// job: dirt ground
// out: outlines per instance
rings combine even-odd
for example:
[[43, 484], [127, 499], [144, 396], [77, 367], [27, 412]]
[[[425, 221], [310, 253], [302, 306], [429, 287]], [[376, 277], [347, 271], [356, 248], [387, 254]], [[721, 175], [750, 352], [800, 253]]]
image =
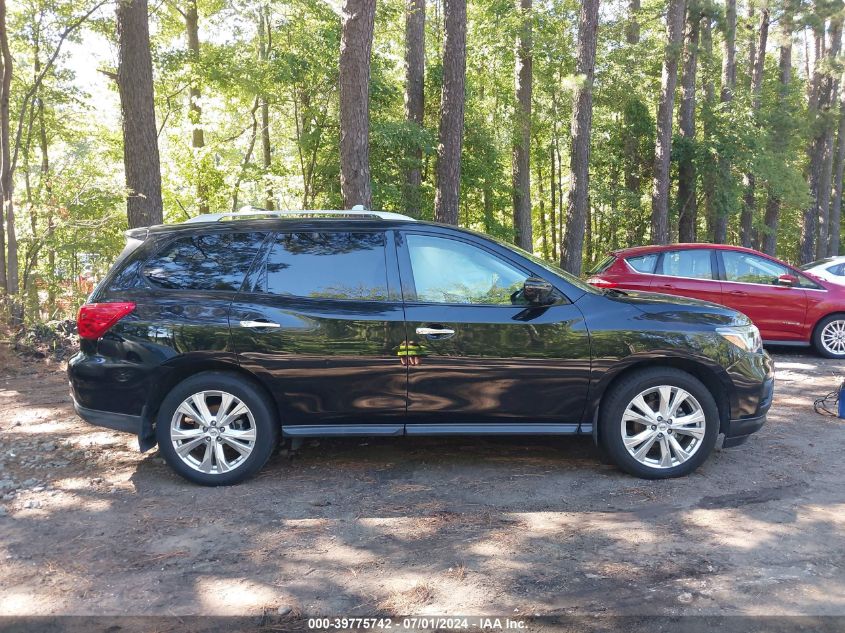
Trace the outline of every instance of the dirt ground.
[[73, 415], [61, 365], [21, 360], [0, 349], [0, 560], [0, 615], [289, 614], [293, 616], [397, 614], [716, 615], [845, 615], [845, 421], [814, 414], [812, 400], [834, 389], [845, 375], [845, 365], [802, 353], [778, 351], [776, 398], [766, 427], [741, 448], [717, 450], [700, 470], [688, 478], [659, 482], [640, 481], [598, 462], [590, 438], [455, 439], [429, 438], [314, 440], [292, 455], [282, 450], [256, 479], [237, 487], [212, 489], [190, 485], [173, 474], [154, 451], [140, 454], [132, 437], [90, 427]]

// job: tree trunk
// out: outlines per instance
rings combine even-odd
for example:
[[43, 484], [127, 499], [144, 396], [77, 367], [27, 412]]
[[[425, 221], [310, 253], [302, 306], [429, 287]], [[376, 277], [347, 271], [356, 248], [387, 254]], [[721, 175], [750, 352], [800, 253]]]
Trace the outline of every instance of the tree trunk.
[[[269, 103], [266, 94], [261, 94], [260, 99], [261, 124], [260, 124], [262, 155], [262, 165], [264, 173], [264, 205], [267, 210], [275, 210], [275, 203], [272, 185], [268, 177], [272, 166], [272, 151], [270, 133]], [[270, 49], [272, 45], [272, 24], [269, 15], [265, 15], [265, 6], [259, 6], [259, 58], [263, 66], [267, 64]]]
[[443, 63], [443, 77], [437, 163], [436, 172], [435, 217], [437, 221], [457, 226], [460, 187], [461, 155], [464, 119], [466, 50], [466, 0], [444, 0], [445, 24]]
[[[426, 4], [425, 0], [406, 0], [405, 34], [405, 116], [408, 123], [422, 128], [424, 119], [425, 26], [425, 18]], [[405, 182], [405, 211], [413, 217], [419, 217], [421, 211], [420, 190], [422, 179], [421, 175], [422, 147], [416, 143], [409, 151], [408, 160], [413, 165], [406, 171]]]
[[823, 150], [823, 130], [819, 120], [822, 100], [823, 84], [820, 59], [824, 46], [824, 21], [816, 26], [814, 35], [816, 56], [813, 66], [812, 78], [808, 83], [808, 101], [811, 120], [815, 130], [807, 150], [809, 161], [807, 177], [811, 200], [803, 212], [800, 242], [799, 259], [800, 263], [807, 263], [815, 259], [815, 246], [818, 228], [820, 189], [819, 189], [822, 167], [821, 163]]
[[[629, 194], [628, 198], [634, 203], [634, 208], [630, 210], [636, 217], [628, 217], [629, 241], [632, 243], [631, 228], [638, 219], [640, 208], [640, 202], [642, 190], [641, 173], [640, 141], [636, 130], [636, 121], [632, 107], [638, 100], [638, 96], [632, 96], [623, 111], [623, 126], [626, 131], [623, 141], [623, 159], [624, 185]], [[629, 46], [634, 46], [640, 43], [640, 27], [639, 22], [640, 0], [629, 0], [629, 12], [625, 27], [626, 41]]]
[[725, 28], [723, 44], [723, 55], [722, 76], [721, 99], [722, 103], [727, 103], [732, 101], [735, 87], [736, 71], [736, 23], [737, 19], [736, 10], [736, 0], [726, 0], [725, 5]]
[[[789, 90], [792, 73], [792, 41], [793, 21], [790, 8], [786, 5], [781, 21], [781, 43], [779, 53], [779, 82], [778, 107], [783, 109]], [[766, 228], [761, 244], [761, 250], [770, 255], [775, 255], [779, 224], [780, 204], [780, 197], [770, 184], [767, 192], [768, 196], [764, 221]], [[775, 148], [777, 156], [784, 151], [784, 139], [779, 135], [775, 135], [776, 144]]]
[[[6, 0], [0, 0], [0, 58], [3, 62], [0, 66], [0, 292], [14, 293], [17, 288], [16, 269], [16, 241], [14, 235], [13, 183], [10, 146], [10, 109], [9, 105], [13, 65], [13, 60], [9, 46], [6, 19]], [[8, 260], [6, 256], [7, 239], [9, 252]], [[8, 235], [4, 225], [9, 227]]]
[[[768, 6], [761, 7], [759, 33], [756, 45], [750, 48], [754, 53], [749, 56], [754, 61], [751, 74], [752, 115], [756, 121], [760, 107], [761, 93], [770, 16]], [[755, 245], [753, 222], [756, 209], [756, 177], [753, 170], [749, 170], [745, 176], [746, 188], [744, 194], [744, 201], [740, 224], [740, 238], [742, 246], [750, 248]]]
[[154, 104], [152, 68], [146, 0], [122, 0], [117, 3], [118, 67], [117, 78], [123, 121], [124, 159], [126, 185], [128, 190], [127, 211], [129, 226], [134, 227], [158, 224], [163, 221], [160, 165]]
[[540, 224], [541, 232], [541, 245], [543, 258], [548, 260], [550, 257], [549, 247], [548, 230], [545, 210], [544, 189], [543, 184], [542, 161], [536, 161], [537, 169], [536, 180], [538, 188]]
[[369, 159], [369, 103], [368, 96], [370, 73], [370, 62], [376, 4], [375, 0], [344, 0], [339, 69], [341, 191], [345, 208], [361, 205], [368, 209], [372, 207], [372, 198]]
[[674, 99], [683, 31], [685, 0], [670, 0], [666, 17], [667, 41], [664, 58], [660, 93], [657, 116], [657, 135], [656, 139], [652, 199], [651, 242], [655, 244], [667, 244], [669, 240], [669, 187]]
[[[714, 76], [714, 67], [712, 33], [713, 17], [707, 13], [702, 17], [701, 28], [701, 36], [700, 61], [702, 81], [703, 102], [702, 106], [703, 122], [703, 141], [709, 145], [713, 136], [713, 112], [716, 102]], [[703, 163], [705, 168], [702, 174], [703, 196], [705, 208], [706, 228], [706, 239], [712, 241], [715, 230], [716, 220], [716, 204], [714, 166], [712, 158], [708, 155]]]
[[[550, 213], [551, 235], [551, 256], [553, 261], [558, 261], [558, 249], [557, 220], [556, 179], [556, 165], [554, 144], [550, 144]], [[556, 124], [554, 127], [554, 133], [556, 136]]]
[[696, 172], [694, 158], [694, 149], [696, 129], [695, 115], [696, 101], [697, 60], [702, 16], [697, 2], [693, 1], [688, 10], [681, 91], [681, 101], [679, 113], [679, 133], [684, 142], [678, 168], [678, 225], [680, 242], [695, 242], [697, 235], [697, 201]]
[[816, 243], [816, 258], [821, 259], [827, 255], [829, 238], [829, 213], [830, 209], [835, 127], [832, 113], [838, 100], [838, 92], [839, 88], [838, 75], [834, 75], [832, 71], [841, 50], [842, 32], [842, 17], [834, 17], [831, 22], [829, 34], [831, 43], [827, 53], [828, 58], [825, 73], [825, 86], [823, 110], [823, 139], [820, 147], [822, 154], [820, 162], [822, 171], [819, 180], [819, 194], [818, 239]]
[[[720, 99], [723, 105], [732, 102], [735, 88], [736, 66], [735, 58], [736, 46], [736, 0], [726, 0], [725, 25], [723, 44], [722, 82]], [[714, 205], [713, 241], [720, 244], [727, 242], [727, 232], [729, 216], [729, 209], [724, 206], [725, 196], [714, 196], [722, 203]], [[731, 165], [727, 158], [720, 157], [718, 163], [718, 176], [716, 185], [723, 188], [727, 187], [731, 177]]]
[[640, 0], [628, 0], [629, 12], [628, 19], [625, 25], [625, 30], [626, 42], [630, 45], [637, 45], [640, 41], [640, 27], [638, 19], [638, 14], [640, 10], [641, 6]]
[[[835, 81], [830, 71], [819, 58], [814, 65], [814, 90], [810, 99], [812, 120], [814, 121], [814, 136], [808, 148], [809, 160], [808, 182], [811, 196], [811, 202], [804, 211], [802, 225], [800, 248], [800, 263], [808, 263], [818, 256], [818, 252], [826, 252], [827, 236], [827, 214], [830, 197], [830, 178], [828, 165], [832, 166], [832, 126], [827, 113], [835, 100]], [[824, 23], [816, 31], [816, 50], [824, 51]], [[832, 41], [829, 58], [831, 63], [840, 50], [839, 42]], [[838, 33], [841, 41], [841, 23], [836, 22], [831, 25], [831, 34]], [[826, 248], [818, 249], [822, 241]]]
[[200, 104], [201, 93], [198, 82], [199, 71], [198, 66], [200, 53], [199, 30], [199, 20], [196, 0], [187, 0], [185, 15], [186, 36], [191, 73], [191, 82], [189, 88], [189, 120], [191, 124], [191, 145], [194, 151], [194, 158], [196, 165], [196, 188], [199, 213], [206, 215], [209, 211], [208, 192], [204, 177], [204, 159], [203, 152], [199, 151], [205, 146], [204, 133], [202, 125], [202, 112]]
[[841, 215], [843, 180], [843, 172], [845, 172], [845, 77], [841, 77], [840, 82], [839, 107], [840, 107], [836, 149], [835, 164], [833, 171], [833, 198], [831, 203], [830, 220], [830, 226], [828, 238], [828, 256], [838, 256], [840, 248]]
[[597, 38], [599, 0], [582, 0], [579, 19], [576, 70], [580, 81], [574, 92], [571, 128], [570, 177], [570, 187], [567, 199], [566, 223], [561, 256], [561, 267], [576, 276], [581, 274], [583, 254], [583, 248], [589, 201], [589, 171], [592, 113], [592, 94], [594, 75]]
[[532, 211], [530, 188], [530, 149], [532, 106], [532, 0], [516, 0], [518, 12], [522, 21], [517, 38], [515, 56], [516, 103], [514, 127], [514, 140], [512, 156], [513, 217], [516, 244], [527, 251], [533, 252]]

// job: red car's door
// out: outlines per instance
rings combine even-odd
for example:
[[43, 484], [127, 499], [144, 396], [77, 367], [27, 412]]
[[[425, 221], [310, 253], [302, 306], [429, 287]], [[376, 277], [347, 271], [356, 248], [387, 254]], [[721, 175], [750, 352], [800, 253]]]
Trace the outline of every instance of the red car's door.
[[805, 322], [807, 306], [806, 291], [802, 287], [778, 285], [778, 276], [795, 274], [792, 270], [777, 262], [764, 257], [743, 251], [719, 250], [723, 274], [721, 303], [744, 313], [756, 324], [765, 340], [772, 341], [805, 341]]
[[651, 291], [688, 297], [719, 303], [721, 303], [721, 285], [718, 279], [715, 256], [713, 249], [681, 249], [663, 252], [657, 264], [655, 274], [652, 278]]

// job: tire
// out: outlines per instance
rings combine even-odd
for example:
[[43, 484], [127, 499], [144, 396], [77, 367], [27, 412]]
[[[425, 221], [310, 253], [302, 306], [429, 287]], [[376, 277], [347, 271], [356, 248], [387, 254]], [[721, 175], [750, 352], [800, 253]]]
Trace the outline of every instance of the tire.
[[827, 358], [840, 359], [845, 359], [845, 312], [828, 316], [819, 321], [814, 330], [812, 342], [815, 349], [820, 355]]
[[[719, 433], [720, 421], [718, 408], [710, 391], [695, 377], [683, 371], [668, 368], [641, 369], [624, 378], [607, 392], [602, 403], [599, 422], [600, 440], [602, 446], [616, 465], [628, 474], [647, 479], [663, 479], [683, 476], [692, 472], [705, 461], [714, 448]], [[672, 413], [671, 408], [681, 412], [683, 416], [671, 415], [667, 418], [660, 414]], [[649, 406], [650, 412], [645, 412], [642, 405]], [[642, 400], [638, 405], [635, 401], [641, 396]], [[631, 448], [626, 447], [626, 439]]]
[[[209, 486], [233, 485], [252, 477], [264, 466], [278, 444], [279, 425], [273, 404], [265, 394], [251, 382], [231, 373], [211, 371], [198, 373], [175, 386], [162, 402], [157, 417], [156, 434], [161, 453], [168, 464], [177, 474], [194, 483]], [[220, 420], [217, 416], [225, 406], [226, 412]]]

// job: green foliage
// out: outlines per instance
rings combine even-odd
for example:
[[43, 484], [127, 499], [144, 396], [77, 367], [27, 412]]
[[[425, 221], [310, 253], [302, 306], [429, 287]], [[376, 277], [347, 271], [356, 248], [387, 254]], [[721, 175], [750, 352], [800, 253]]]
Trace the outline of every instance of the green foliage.
[[[337, 0], [198, 0], [200, 53], [196, 60], [187, 55], [184, 0], [150, 4], [153, 59], [166, 221], [179, 222], [200, 212], [200, 191], [213, 211], [266, 203], [268, 196], [280, 207], [338, 208], [342, 203], [339, 189], [338, 66], [341, 26]], [[122, 247], [125, 221], [120, 120], [113, 74], [114, 11], [108, 4], [71, 38], [76, 50], [60, 54], [38, 93], [44, 111], [33, 109], [25, 122], [15, 189], [25, 291], [30, 294], [32, 315], [69, 314], [87, 290], [79, 275], [100, 276]], [[755, 229], [764, 233], [763, 214], [770, 194], [781, 202], [778, 254], [795, 259], [801, 210], [807, 205], [806, 148], [816, 126], [833, 123], [836, 111], [812, 118], [807, 108], [806, 79], [797, 67], [785, 95], [778, 80], [777, 49], [769, 46], [759, 112], [753, 113], [747, 65], [750, 22], [737, 30], [737, 85], [732, 103], [718, 103], [724, 21], [721, 2], [698, 0], [694, 10], [714, 18], [712, 57], [699, 50], [697, 130], [693, 139], [674, 138], [671, 161], [692, 157], [698, 176], [699, 235], [705, 236], [707, 208], [729, 217], [729, 240], [738, 241], [746, 173], [756, 176]], [[588, 267], [611, 249], [648, 242], [654, 156], [655, 116], [665, 44], [665, 1], [643, 0], [638, 16], [639, 42], [627, 42], [627, 2], [602, 9], [595, 71], [590, 194], [591, 221], [583, 254]], [[514, 0], [472, 0], [468, 8], [466, 103], [461, 174], [460, 224], [508, 240], [513, 240], [511, 165], [515, 127], [514, 43], [521, 24]], [[407, 198], [403, 183], [409, 168], [420, 168], [423, 182], [417, 195], [424, 219], [433, 219], [434, 183], [442, 75], [443, 1], [428, 0], [426, 27], [425, 115], [422, 127], [404, 120], [404, 0], [378, 1], [370, 83], [370, 163], [375, 207], [402, 212]], [[573, 88], [581, 79], [574, 73], [579, 3], [574, 0], [534, 0], [533, 27], [532, 182], [536, 251], [559, 252], [560, 226], [566, 211]], [[32, 81], [36, 52], [42, 61], [50, 56], [64, 27], [90, 4], [74, 0], [24, 0], [10, 5], [8, 26], [15, 60], [11, 114], [14, 121]], [[813, 28], [832, 15], [833, 1], [797, 15], [797, 25]], [[90, 60], [79, 51], [90, 46], [103, 73], [80, 72]], [[267, 102], [269, 161], [265, 163], [261, 104]], [[41, 127], [47, 140], [49, 169], [42, 174]], [[199, 90], [199, 113], [189, 110], [189, 87]], [[773, 43], [784, 5], [773, 4]], [[203, 129], [204, 147], [192, 147], [193, 128]], [[714, 101], [705, 99], [706, 84], [714, 85]], [[837, 60], [825, 70], [838, 74], [842, 64]], [[677, 216], [669, 219], [677, 235]]]

